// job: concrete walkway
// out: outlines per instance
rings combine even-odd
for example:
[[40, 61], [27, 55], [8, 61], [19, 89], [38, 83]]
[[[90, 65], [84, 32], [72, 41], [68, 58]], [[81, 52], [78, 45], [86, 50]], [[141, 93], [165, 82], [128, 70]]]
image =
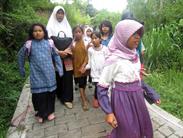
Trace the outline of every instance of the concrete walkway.
[[[13, 126], [8, 129], [7, 138], [104, 138], [105, 135], [111, 131], [111, 127], [106, 123], [104, 121], [104, 114], [99, 107], [99, 109], [95, 109], [90, 106], [90, 110], [85, 112], [82, 109], [78, 91], [74, 92], [74, 109], [68, 109], [64, 106], [57, 100], [55, 105], [56, 109], [55, 108], [56, 119], [53, 121], [47, 121], [41, 125], [37, 123], [34, 117], [34, 113], [31, 101], [31, 97], [29, 84], [25, 84], [23, 89], [13, 118], [15, 118], [21, 114], [21, 116], [25, 117], [23, 120], [17, 119], [19, 123], [17, 127]], [[154, 134], [154, 138], [183, 138], [183, 122], [170, 114], [161, 109], [155, 105], [149, 105], [147, 104], [151, 117], [153, 124]], [[87, 95], [91, 103], [93, 93], [93, 89], [87, 89]]]

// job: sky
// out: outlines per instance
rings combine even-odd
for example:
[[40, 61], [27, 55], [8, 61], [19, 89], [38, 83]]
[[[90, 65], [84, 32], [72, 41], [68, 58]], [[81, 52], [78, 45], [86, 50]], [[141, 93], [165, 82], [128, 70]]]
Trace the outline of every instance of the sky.
[[99, 10], [103, 9], [107, 9], [108, 11], [115, 12], [120, 12], [120, 13], [126, 8], [127, 4], [127, 0], [92, 0], [92, 3], [95, 8]]
[[[118, 12], [122, 13], [122, 11], [126, 8], [127, 4], [127, 0], [92, 0], [92, 5], [98, 10], [105, 9], [112, 12]], [[62, 0], [50, 0], [53, 2], [60, 2], [64, 0]]]

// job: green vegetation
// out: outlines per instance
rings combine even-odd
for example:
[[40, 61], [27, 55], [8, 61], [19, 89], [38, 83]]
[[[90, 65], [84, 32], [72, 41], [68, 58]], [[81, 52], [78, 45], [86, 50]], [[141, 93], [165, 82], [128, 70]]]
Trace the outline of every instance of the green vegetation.
[[145, 78], [145, 80], [147, 83], [148, 84], [157, 90], [161, 97], [161, 102], [163, 103], [159, 106], [161, 107], [167, 111], [174, 115], [182, 120], [183, 120], [183, 99], [182, 101], [183, 95], [183, 87], [182, 83], [183, 77], [183, 72], [178, 72], [174, 70], [170, 69], [171, 70], [167, 70], [160, 72], [162, 73], [157, 72], [153, 72], [149, 77]]
[[[146, 48], [145, 61], [145, 65], [152, 74], [144, 80], [160, 93], [162, 102], [161, 107], [167, 111], [182, 119], [183, 119], [183, 110], [182, 106], [183, 104], [182, 100], [183, 96], [183, 84], [182, 86], [183, 75], [183, 21], [182, 17], [183, 13], [182, 6], [183, 8], [183, 0], [128, 0], [129, 4], [128, 7], [134, 14], [137, 19], [145, 22], [145, 32], [143, 41]], [[46, 25], [49, 16], [55, 5], [46, 0], [38, 0], [34, 1], [26, 0], [1, 0], [0, 11], [0, 85], [0, 110], [2, 111], [0, 115], [0, 137], [5, 137], [6, 132], [15, 109], [19, 95], [24, 84], [25, 79], [20, 78], [16, 61], [17, 52], [26, 39], [28, 30], [31, 24], [35, 22], [40, 22]], [[113, 28], [120, 19], [120, 13], [111, 13], [105, 10], [97, 11], [92, 5], [88, 5], [86, 1], [82, 0], [83, 1], [74, 0], [73, 5], [63, 5], [66, 11], [68, 19], [72, 27], [78, 24], [88, 24], [97, 27], [103, 19], [112, 21]]]
[[22, 87], [24, 85], [25, 77], [24, 79], [20, 78], [19, 72], [16, 70], [18, 70], [15, 59], [14, 61], [10, 62], [6, 62], [0, 61], [0, 82], [0, 96], [1, 94], [0, 101], [0, 112], [1, 110], [0, 119], [0, 137], [6, 134], [7, 129], [10, 124], [10, 121], [14, 112]]

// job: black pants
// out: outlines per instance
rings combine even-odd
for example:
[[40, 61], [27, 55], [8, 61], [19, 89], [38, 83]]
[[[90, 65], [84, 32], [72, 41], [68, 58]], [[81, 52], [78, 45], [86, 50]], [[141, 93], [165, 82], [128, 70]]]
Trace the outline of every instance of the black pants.
[[55, 91], [51, 92], [47, 92], [39, 93], [33, 93], [32, 96], [32, 101], [34, 108], [35, 111], [37, 111], [37, 115], [42, 118], [45, 119], [47, 119], [48, 115], [52, 114], [53, 112], [54, 114], [55, 108]]
[[64, 74], [61, 78], [59, 75], [57, 71], [56, 73], [57, 87], [56, 92], [58, 99], [63, 103], [68, 102], [72, 102], [73, 100], [73, 71], [64, 71]]

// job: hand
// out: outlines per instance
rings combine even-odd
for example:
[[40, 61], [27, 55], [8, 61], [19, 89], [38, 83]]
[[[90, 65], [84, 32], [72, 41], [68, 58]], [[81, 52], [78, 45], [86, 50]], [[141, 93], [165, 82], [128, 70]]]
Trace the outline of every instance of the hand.
[[107, 114], [105, 119], [107, 123], [113, 127], [114, 128], [116, 128], [118, 125], [117, 121], [113, 113], [109, 114]]
[[87, 49], [93, 46], [93, 43], [90, 42], [87, 47]]
[[72, 55], [72, 52], [70, 48], [68, 48], [63, 51], [66, 52], [68, 54]]
[[160, 105], [161, 104], [161, 100], [159, 99], [155, 101], [156, 106], [157, 105]]
[[86, 69], [83, 67], [82, 66], [79, 70], [82, 74], [85, 73]]
[[65, 58], [68, 54], [64, 51], [58, 51], [59, 55], [63, 58]]
[[143, 76], [147, 76], [151, 75], [147, 73], [145, 68], [143, 68], [145, 67], [141, 68], [140, 72]]

